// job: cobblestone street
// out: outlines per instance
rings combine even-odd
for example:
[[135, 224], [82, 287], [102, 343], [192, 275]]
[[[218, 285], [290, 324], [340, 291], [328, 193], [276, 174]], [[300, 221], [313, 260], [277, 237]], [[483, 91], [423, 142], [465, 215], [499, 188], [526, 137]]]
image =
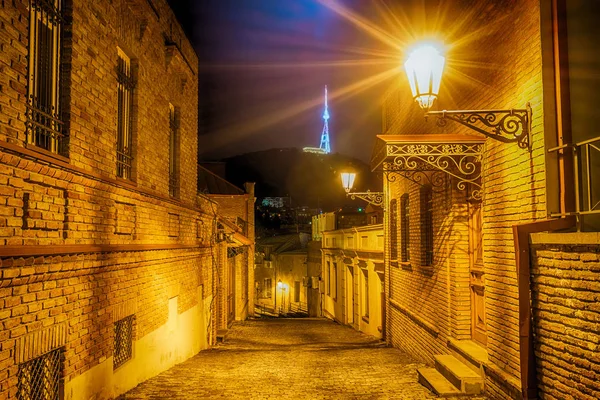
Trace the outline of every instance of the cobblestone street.
[[418, 383], [416, 369], [421, 366], [396, 349], [388, 348], [373, 338], [324, 319], [273, 319], [249, 321], [234, 324], [223, 343], [194, 357], [147, 381], [121, 397], [121, 399], [191, 399], [204, 398], [277, 399], [281, 398], [296, 399], [389, 399], [435, 399], [434, 395]]

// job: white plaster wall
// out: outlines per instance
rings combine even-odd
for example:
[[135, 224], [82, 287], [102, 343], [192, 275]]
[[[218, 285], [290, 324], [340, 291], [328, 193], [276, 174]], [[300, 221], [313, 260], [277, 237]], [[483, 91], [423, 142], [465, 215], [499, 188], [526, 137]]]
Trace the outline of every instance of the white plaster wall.
[[[113, 358], [109, 357], [98, 365], [73, 379], [65, 383], [65, 400], [93, 400], [111, 399], [130, 390], [142, 382], [197, 354], [200, 350], [208, 348], [208, 342], [207, 333], [210, 315], [210, 304], [212, 299], [200, 299], [199, 304], [180, 314], [177, 313], [177, 296], [169, 300], [169, 317], [166, 323], [159, 328], [134, 342], [133, 354], [132, 358], [113, 372]], [[199, 290], [200, 297], [203, 291]]]

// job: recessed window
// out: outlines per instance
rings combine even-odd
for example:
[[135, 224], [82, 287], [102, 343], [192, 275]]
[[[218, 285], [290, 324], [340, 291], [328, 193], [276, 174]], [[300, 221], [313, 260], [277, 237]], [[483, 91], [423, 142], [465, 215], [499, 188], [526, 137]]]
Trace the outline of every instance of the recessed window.
[[327, 261], [326, 266], [327, 264], [327, 272], [326, 270], [327, 276], [327, 295], [331, 295], [331, 265], [330, 261]]
[[368, 318], [369, 316], [369, 287], [368, 270], [363, 270], [363, 317]]
[[132, 147], [133, 143], [132, 126], [133, 128], [133, 92], [135, 84], [132, 74], [131, 61], [129, 57], [118, 47], [117, 74], [118, 102], [117, 135], [117, 176], [126, 179], [131, 179], [132, 175], [133, 151]]
[[404, 194], [401, 198], [401, 211], [400, 215], [401, 221], [401, 258], [402, 262], [408, 262], [410, 259], [410, 209], [409, 198], [408, 194]]
[[62, 82], [60, 71], [61, 48], [62, 44], [61, 38], [64, 21], [61, 0], [30, 0], [29, 7], [30, 21], [29, 25], [28, 92], [26, 116], [27, 142], [46, 150], [64, 155], [66, 146], [64, 122], [62, 117], [60, 104], [61, 86]]
[[334, 300], [337, 299], [337, 263], [333, 261], [332, 265], [332, 269], [331, 284], [331, 296]]
[[431, 266], [433, 263], [434, 250], [433, 241], [434, 237], [433, 232], [433, 200], [432, 191], [430, 186], [423, 186], [421, 190], [421, 235], [422, 257], [422, 266]]
[[21, 364], [19, 366], [17, 378], [17, 390], [16, 397], [18, 400], [41, 399], [59, 399], [61, 394], [61, 378], [63, 375], [63, 364], [61, 354], [61, 348], [49, 352], [41, 356]]
[[171, 197], [179, 197], [179, 119], [179, 114], [173, 105], [169, 103], [169, 127], [170, 131], [169, 142], [169, 193]]
[[113, 363], [114, 370], [119, 367], [132, 358], [133, 352], [133, 336], [134, 314], [114, 322], [114, 340]]
[[397, 208], [397, 200], [393, 198], [390, 202], [390, 213], [389, 211], [390, 219], [390, 259], [392, 263], [397, 262], [398, 256], [398, 243]]

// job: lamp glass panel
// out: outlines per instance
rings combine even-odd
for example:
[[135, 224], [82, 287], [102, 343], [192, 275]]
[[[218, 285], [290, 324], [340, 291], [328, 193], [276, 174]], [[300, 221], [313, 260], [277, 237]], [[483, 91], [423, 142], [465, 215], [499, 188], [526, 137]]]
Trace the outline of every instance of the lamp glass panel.
[[412, 52], [404, 65], [413, 96], [422, 108], [429, 109], [433, 103], [439, 92], [443, 70], [445, 62], [445, 58], [439, 54], [438, 50], [434, 47], [430, 45], [423, 45]]
[[356, 174], [355, 173], [351, 173], [345, 172], [347, 173], [341, 173], [341, 177], [343, 186], [346, 191], [350, 191], [353, 187]]

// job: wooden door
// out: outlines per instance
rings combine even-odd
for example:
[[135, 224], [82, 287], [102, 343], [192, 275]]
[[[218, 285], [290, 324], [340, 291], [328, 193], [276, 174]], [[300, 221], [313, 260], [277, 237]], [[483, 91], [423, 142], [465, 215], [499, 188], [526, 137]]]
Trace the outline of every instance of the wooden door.
[[485, 347], [487, 343], [487, 335], [485, 309], [485, 274], [483, 266], [483, 248], [482, 211], [481, 202], [471, 202], [469, 205], [469, 243], [470, 265], [471, 314], [471, 329], [472, 339]]

